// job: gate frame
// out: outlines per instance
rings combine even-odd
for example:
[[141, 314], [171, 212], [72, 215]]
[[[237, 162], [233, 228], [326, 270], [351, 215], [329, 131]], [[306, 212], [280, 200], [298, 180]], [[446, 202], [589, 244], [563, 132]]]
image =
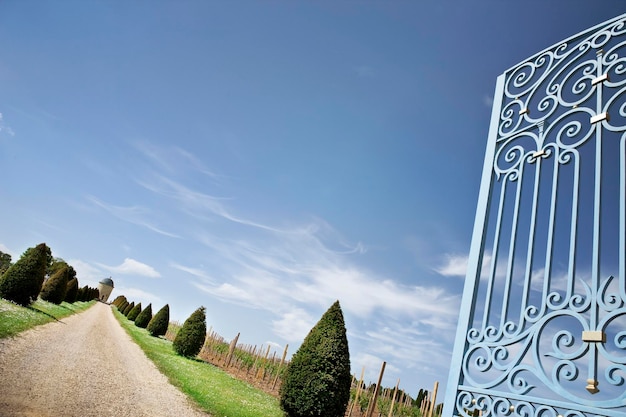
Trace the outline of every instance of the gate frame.
[[[461, 304], [451, 363], [445, 395], [442, 416], [457, 416], [456, 409], [457, 396], [463, 383], [464, 375], [462, 371], [463, 360], [469, 344], [467, 340], [467, 333], [474, 319], [474, 304], [478, 294], [480, 280], [487, 233], [488, 212], [492, 201], [492, 193], [495, 179], [494, 166], [501, 119], [502, 106], [504, 102], [507, 78], [524, 64], [563, 44], [571, 42], [582, 36], [591, 36], [600, 29], [621, 20], [626, 24], [626, 14], [622, 14], [580, 32], [548, 47], [509, 68], [497, 77], [488, 134], [477, 205]], [[592, 406], [579, 404], [577, 409], [589, 413], [594, 413], [598, 410]], [[625, 258], [626, 254], [620, 254], [620, 258]], [[620, 264], [625, 263], [624, 259], [620, 259]], [[620, 235], [620, 240], [626, 238]], [[626, 155], [622, 156], [626, 161]]]

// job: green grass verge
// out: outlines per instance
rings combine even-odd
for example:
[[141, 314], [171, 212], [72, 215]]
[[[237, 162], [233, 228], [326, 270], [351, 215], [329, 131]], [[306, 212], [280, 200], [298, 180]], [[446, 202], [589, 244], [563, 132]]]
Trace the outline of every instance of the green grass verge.
[[181, 357], [174, 353], [171, 342], [162, 338], [151, 337], [146, 330], [137, 327], [114, 307], [112, 307], [115, 316], [123, 327], [139, 347], [144, 351], [146, 355], [168, 379], [171, 383], [196, 402], [201, 408], [215, 417], [280, 417], [284, 416], [277, 399], [232, 376], [208, 363], [198, 360]]
[[41, 300], [36, 301], [28, 307], [23, 307], [12, 303], [4, 299], [0, 299], [0, 338], [9, 337], [36, 326], [58, 320], [62, 318], [85, 310], [94, 304], [97, 301], [83, 302], [77, 302], [72, 304], [64, 302], [58, 305]]

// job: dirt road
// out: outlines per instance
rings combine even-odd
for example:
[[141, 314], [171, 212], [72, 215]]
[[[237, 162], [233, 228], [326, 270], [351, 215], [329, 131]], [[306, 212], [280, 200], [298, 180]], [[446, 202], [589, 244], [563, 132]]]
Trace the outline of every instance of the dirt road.
[[0, 417], [25, 416], [36, 417], [145, 416], [207, 417], [209, 415], [196, 410], [183, 394], [173, 387], [147, 358], [116, 321], [109, 306], [99, 302], [85, 312], [22, 333], [14, 338], [0, 339]]

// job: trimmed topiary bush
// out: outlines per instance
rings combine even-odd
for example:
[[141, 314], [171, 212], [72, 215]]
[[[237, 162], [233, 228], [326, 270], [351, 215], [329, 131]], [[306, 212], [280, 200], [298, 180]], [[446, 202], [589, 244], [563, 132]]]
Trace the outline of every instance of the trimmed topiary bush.
[[98, 288], [89, 288], [89, 290], [88, 299], [84, 301], [97, 300], [100, 298], [100, 293]]
[[130, 312], [134, 307], [135, 304], [136, 303], [132, 302], [126, 306], [122, 313], [123, 314], [127, 317]]
[[136, 318], [135, 321], [135, 325], [138, 327], [142, 328], [146, 328], [152, 317], [152, 313], [151, 304], [149, 304], [146, 308], [142, 310]]
[[118, 307], [120, 306], [122, 302], [126, 300], [126, 297], [123, 295], [118, 295], [111, 304], [112, 305]]
[[118, 307], [118, 311], [123, 314], [124, 311], [129, 304], [128, 300], [124, 299], [119, 305]]
[[39, 295], [41, 299], [58, 305], [64, 301], [68, 286], [68, 282], [69, 268], [65, 265], [56, 269], [56, 272], [45, 282]]
[[200, 351], [204, 343], [206, 336], [206, 324], [205, 307], [201, 307], [194, 311], [191, 315], [183, 324], [173, 342], [173, 347], [176, 353], [182, 356], [189, 357], [195, 357]]
[[345, 325], [343, 316], [338, 300], [329, 309], [311, 330], [299, 349], [294, 355], [285, 372], [280, 390], [280, 405], [288, 417], [316, 416], [321, 417], [343, 417], [349, 401], [351, 380], [349, 351]]
[[139, 314], [141, 312], [142, 308], [141, 302], [140, 302], [134, 306], [129, 312], [127, 316], [128, 319], [132, 321], [134, 321]]
[[27, 249], [18, 261], [9, 267], [7, 271], [0, 277], [0, 297], [24, 306], [28, 305], [36, 299], [42, 287], [48, 265], [52, 259], [50, 250], [44, 242], [35, 247]]
[[155, 337], [162, 336], [166, 334], [169, 323], [169, 305], [167, 304], [159, 310], [153, 317], [148, 324], [146, 328], [151, 335]]
[[67, 288], [65, 297], [65, 301], [69, 303], [74, 303], [76, 300], [77, 302], [79, 286], [77, 278], [71, 278], [67, 283]]

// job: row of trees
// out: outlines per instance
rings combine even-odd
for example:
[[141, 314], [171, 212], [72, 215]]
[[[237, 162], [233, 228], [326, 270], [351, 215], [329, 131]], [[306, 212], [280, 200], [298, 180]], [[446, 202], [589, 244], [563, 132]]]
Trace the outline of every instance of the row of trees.
[[[304, 416], [343, 416], [349, 401], [351, 384], [350, 363], [345, 325], [341, 309], [337, 300], [311, 330], [299, 349], [293, 356], [284, 373], [280, 390], [280, 405], [289, 417]], [[27, 249], [16, 263], [12, 263], [10, 255], [0, 252], [0, 297], [25, 306], [33, 302], [38, 296], [44, 300], [57, 304], [64, 302], [85, 301], [100, 297], [98, 289], [87, 287], [79, 288], [75, 270], [62, 259], [52, 257], [51, 250], [44, 242], [35, 247]], [[169, 306], [165, 305], [153, 318], [151, 304], [142, 310], [141, 303], [130, 302], [123, 296], [118, 296], [112, 304], [138, 327], [145, 328], [155, 337], [165, 335], [169, 324]], [[205, 307], [200, 307], [186, 320], [173, 341], [173, 347], [177, 354], [188, 357], [195, 357], [201, 350], [206, 338], [206, 324]]]
[[[136, 304], [127, 300], [125, 296], [122, 295], [117, 297], [112, 303], [123, 314], [137, 326], [142, 328], [146, 328], [151, 335], [157, 337], [165, 335], [169, 324], [169, 305], [166, 304], [153, 318], [152, 316], [151, 303], [143, 311], [140, 303]], [[195, 357], [200, 351], [204, 343], [207, 331], [206, 326], [206, 322], [205, 307], [200, 307], [187, 319], [181, 328], [173, 342], [173, 347], [176, 353], [182, 356], [189, 357]]]
[[[350, 398], [351, 381], [349, 352], [344, 319], [338, 300], [325, 313], [304, 340], [299, 349], [293, 356], [284, 373], [280, 390], [280, 405], [288, 417], [318, 416], [323, 417], [344, 417]], [[205, 307], [200, 307], [187, 318], [175, 336], [172, 345], [175, 352], [179, 355], [192, 358], [196, 357], [204, 345], [207, 333]], [[148, 315], [147, 310], [151, 311], [151, 305], [142, 310], [140, 303], [129, 302], [125, 296], [118, 296], [112, 303], [118, 310], [139, 327], [146, 327], [152, 336], [165, 335], [169, 321], [169, 305], [165, 306], [148, 322], [147, 326], [143, 326]]]
[[34, 247], [28, 248], [16, 262], [12, 264], [10, 255], [0, 252], [0, 297], [24, 306], [29, 305], [39, 297], [43, 300], [58, 304], [64, 301], [71, 303], [78, 301], [86, 301], [99, 298], [99, 292], [97, 288], [91, 288], [87, 286], [80, 289], [74, 268], [60, 258], [53, 258], [50, 249], [44, 242]]
[[152, 336], [157, 337], [165, 335], [169, 322], [169, 305], [167, 304], [163, 307], [153, 316], [152, 313], [152, 307], [150, 303], [146, 308], [142, 309], [141, 303], [136, 304], [127, 300], [125, 296], [119, 295], [111, 304], [113, 305], [130, 320], [134, 322], [137, 327], [146, 328], [147, 330]]

